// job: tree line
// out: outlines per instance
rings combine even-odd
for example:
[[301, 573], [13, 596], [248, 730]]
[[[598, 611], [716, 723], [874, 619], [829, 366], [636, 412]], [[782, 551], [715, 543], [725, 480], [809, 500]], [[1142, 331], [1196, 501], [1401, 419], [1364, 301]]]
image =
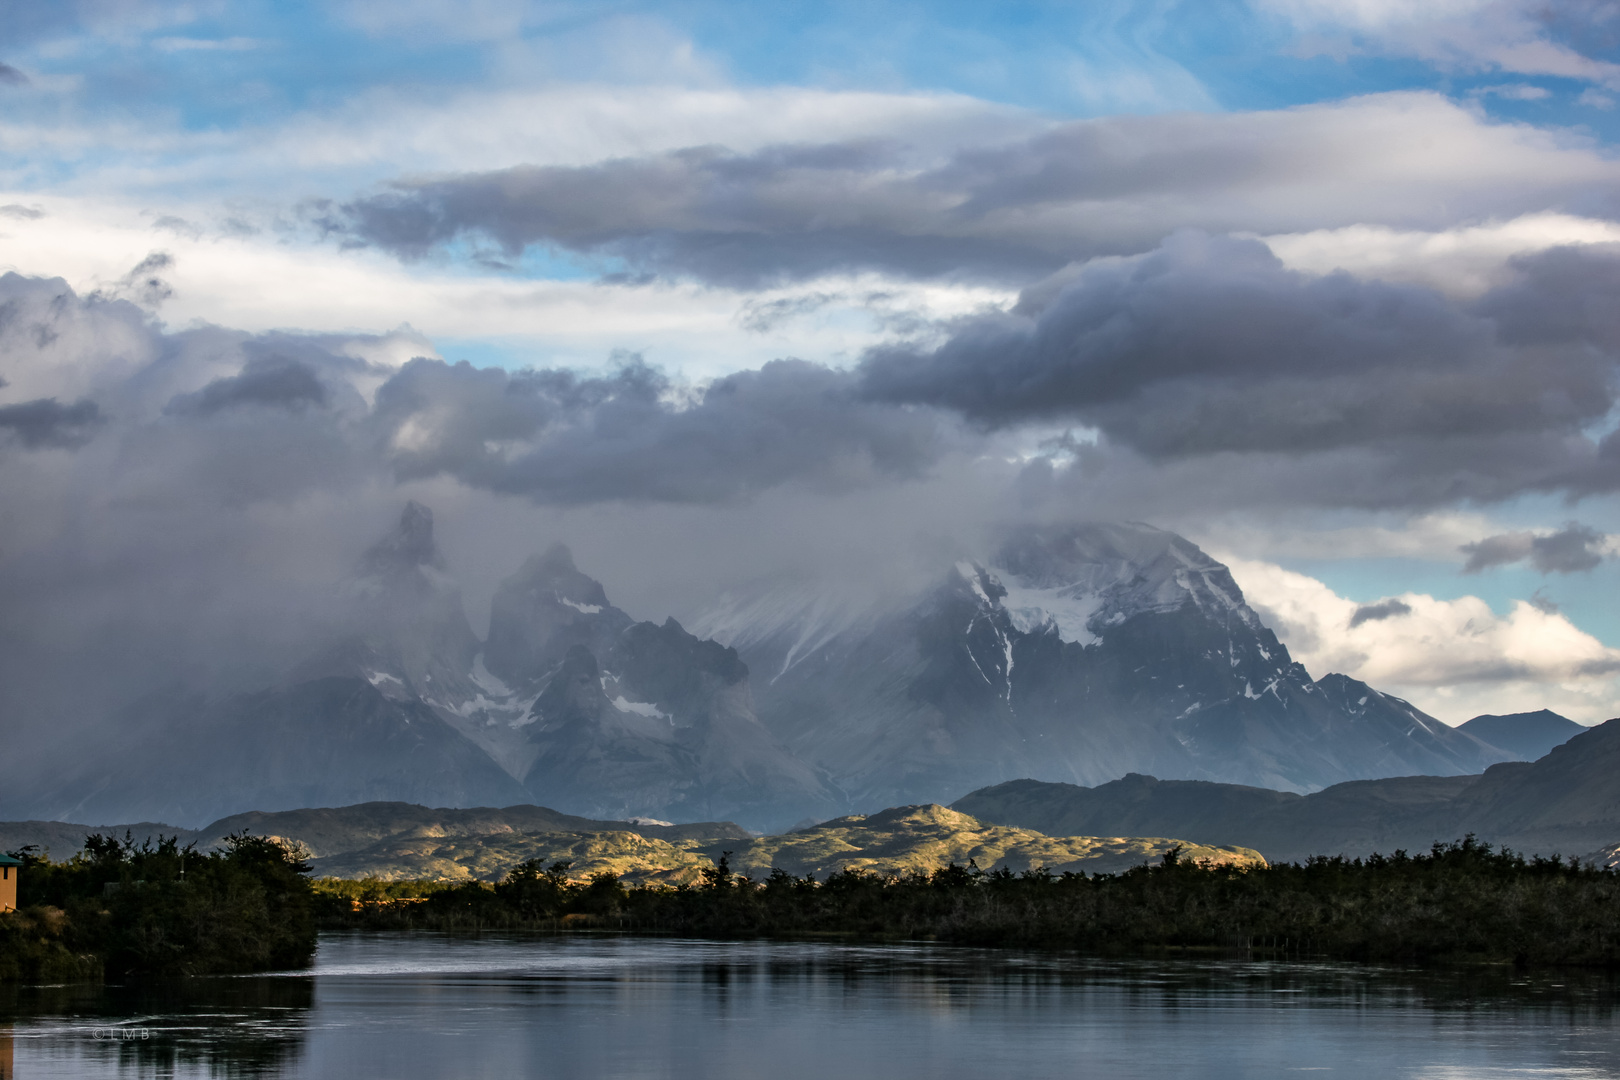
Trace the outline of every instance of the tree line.
[[759, 881], [732, 872], [724, 856], [696, 885], [626, 888], [610, 873], [573, 881], [566, 863], [523, 862], [497, 884], [317, 882], [325, 926], [426, 927], [449, 930], [594, 928], [718, 938], [828, 936], [881, 940], [932, 940], [969, 945], [1074, 950], [1096, 955], [1239, 952], [1262, 956], [1429, 963], [1482, 961], [1540, 965], [1620, 965], [1620, 874], [1556, 857], [1530, 858], [1468, 838], [1418, 853], [1361, 858], [1325, 857], [1259, 868], [1203, 865], [1168, 852], [1160, 863], [1115, 874], [983, 871], [971, 863], [896, 876], [850, 869], [819, 880], [775, 870]]
[[1414, 855], [1331, 857], [1253, 868], [1201, 864], [1172, 850], [1158, 863], [1115, 874], [985, 871], [971, 863], [897, 875], [850, 869], [821, 879], [774, 870], [759, 880], [732, 871], [725, 855], [692, 885], [627, 887], [611, 872], [576, 880], [566, 862], [520, 862], [499, 883], [309, 880], [307, 861], [280, 840], [238, 834], [208, 853], [166, 838], [137, 845], [127, 837], [91, 836], [80, 854], [58, 863], [24, 850], [18, 911], [0, 917], [0, 980], [65, 981], [125, 974], [202, 974], [295, 968], [312, 961], [317, 927], [479, 930], [605, 930], [712, 938], [821, 937], [868, 940], [929, 940], [967, 945], [1072, 950], [1094, 955], [1221, 954], [1429, 963], [1479, 962], [1620, 967], [1620, 874], [1557, 858], [1530, 858], [1467, 838]]

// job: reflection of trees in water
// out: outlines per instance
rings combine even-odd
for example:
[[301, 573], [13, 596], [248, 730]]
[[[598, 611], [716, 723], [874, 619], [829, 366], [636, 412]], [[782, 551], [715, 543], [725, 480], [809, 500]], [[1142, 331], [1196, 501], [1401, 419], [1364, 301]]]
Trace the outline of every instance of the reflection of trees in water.
[[289, 1071], [303, 1056], [308, 1017], [313, 1001], [313, 977], [204, 977], [168, 980], [140, 980], [109, 986], [9, 987], [0, 990], [0, 1021], [54, 1018], [74, 1024], [88, 1056], [115, 1061], [141, 1075], [170, 1075], [180, 1067], [204, 1066], [211, 1075], [223, 1077], [272, 1076]]
[[[1250, 959], [1102, 959], [1072, 954], [910, 945], [809, 948], [795, 957], [742, 943], [733, 959], [708, 955], [682, 975], [697, 982], [722, 1007], [757, 984], [766, 984], [801, 995], [825, 993], [852, 999], [875, 994], [931, 1012], [970, 1008], [998, 998], [1017, 1003], [1038, 1001], [1057, 994], [1123, 995], [1155, 1008], [1171, 1008], [1218, 998], [1272, 1002], [1283, 992], [1324, 1005], [1391, 1006], [1430, 1009], [1485, 1007], [1534, 1013], [1542, 1010], [1608, 1024], [1620, 1017], [1620, 972], [1599, 968], [1522, 969], [1500, 964], [1402, 967], [1339, 961], [1254, 961]], [[644, 972], [620, 976], [625, 983], [642, 983]]]

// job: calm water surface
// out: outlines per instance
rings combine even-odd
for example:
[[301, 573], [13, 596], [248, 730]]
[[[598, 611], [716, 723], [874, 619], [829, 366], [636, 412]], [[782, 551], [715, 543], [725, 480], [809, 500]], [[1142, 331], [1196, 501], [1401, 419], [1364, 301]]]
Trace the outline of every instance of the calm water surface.
[[603, 937], [542, 938], [356, 934], [323, 936], [314, 972], [100, 989], [23, 988], [0, 1002], [11, 1029], [0, 1033], [0, 1076], [9, 1054], [16, 1079], [117, 1077], [320, 1077], [391, 1080], [542, 1077], [706, 1078], [1061, 1077], [1152, 1078], [1312, 1075], [1445, 1078], [1620, 1077], [1620, 1023], [1615, 982], [1606, 976], [1499, 972], [1462, 977], [1323, 964], [1122, 962], [912, 946], [865, 947], [798, 943], [724, 943]]

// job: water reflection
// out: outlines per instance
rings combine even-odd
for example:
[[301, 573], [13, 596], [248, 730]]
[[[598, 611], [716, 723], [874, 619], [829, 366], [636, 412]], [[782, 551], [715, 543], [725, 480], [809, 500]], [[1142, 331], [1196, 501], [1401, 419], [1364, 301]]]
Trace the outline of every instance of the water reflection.
[[223, 1077], [296, 1076], [308, 1014], [313, 1001], [314, 979], [306, 973], [303, 977], [148, 981], [99, 987], [75, 986], [9, 987], [0, 990], [0, 1016], [9, 1019], [0, 1059], [5, 1065], [4, 1080], [62, 1076]]
[[972, 1076], [1249, 1077], [1303, 1070], [1401, 1077], [1620, 1077], [1615, 981], [1601, 972], [1534, 974], [1492, 968], [1460, 975], [1334, 965], [1203, 961], [1129, 962], [914, 946], [858, 947], [812, 943], [721, 943], [619, 938], [449, 938], [414, 934], [325, 937], [313, 973], [106, 988], [15, 988], [0, 995], [0, 1020], [12, 1024], [0, 1051], [0, 1080], [71, 1076], [440, 1078], [477, 1077], [837, 1077]]

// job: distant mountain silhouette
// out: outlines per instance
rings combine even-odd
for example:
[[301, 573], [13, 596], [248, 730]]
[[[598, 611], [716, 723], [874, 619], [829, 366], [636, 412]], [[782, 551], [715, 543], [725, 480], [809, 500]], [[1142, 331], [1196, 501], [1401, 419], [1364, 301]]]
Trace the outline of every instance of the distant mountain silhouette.
[[952, 807], [986, 821], [1061, 835], [1168, 835], [1208, 844], [1241, 845], [1257, 849], [1270, 860], [1297, 860], [1313, 854], [1365, 855], [1374, 851], [1419, 850], [1472, 833], [1487, 841], [1531, 853], [1578, 856], [1620, 841], [1620, 718], [1583, 731], [1534, 762], [1503, 762], [1473, 776], [1417, 776], [1348, 782], [1308, 795], [1217, 783], [1161, 780], [1136, 774], [1094, 788], [1020, 780], [980, 789], [957, 801]]
[[1546, 709], [1538, 711], [1503, 715], [1480, 715], [1462, 724], [1458, 728], [1493, 746], [1510, 753], [1520, 760], [1534, 761], [1570, 738], [1586, 730], [1584, 726]]

